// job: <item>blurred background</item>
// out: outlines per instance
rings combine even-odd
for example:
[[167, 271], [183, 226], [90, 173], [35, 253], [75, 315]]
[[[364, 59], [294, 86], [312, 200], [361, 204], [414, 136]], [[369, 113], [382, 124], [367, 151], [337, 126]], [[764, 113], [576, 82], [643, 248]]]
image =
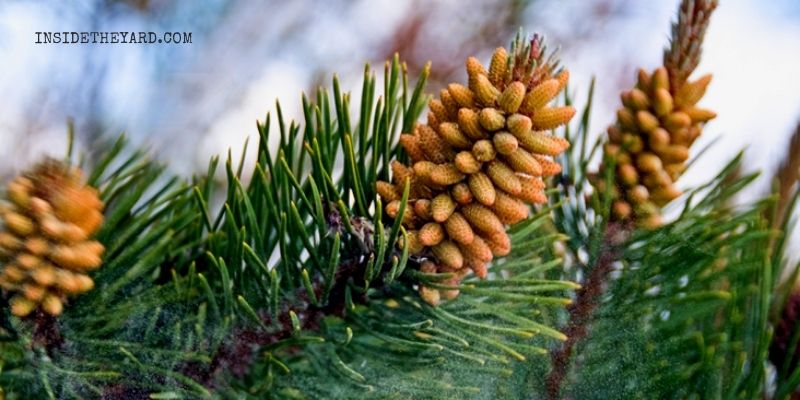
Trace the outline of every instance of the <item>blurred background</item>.
[[[148, 147], [177, 173], [203, 172], [211, 155], [240, 151], [246, 137], [256, 138], [255, 121], [272, 109], [278, 97], [288, 117], [300, 118], [300, 92], [313, 92], [321, 85], [328, 86], [334, 72], [358, 99], [364, 63], [369, 62], [381, 73], [383, 61], [398, 51], [414, 77], [429, 59], [433, 64], [429, 93], [435, 93], [450, 81], [464, 81], [463, 60], [471, 54], [486, 62], [494, 47], [507, 44], [519, 27], [544, 34], [550, 46], [560, 46], [563, 63], [572, 73], [570, 90], [581, 108], [593, 76], [598, 80], [591, 127], [598, 135], [613, 120], [620, 90], [633, 86], [636, 67], [655, 68], [659, 63], [679, 1], [613, 0], [542, 0], [476, 1], [469, 0], [251, 1], [86, 0], [60, 1], [0, 0], [0, 178], [6, 177], [45, 154], [61, 155], [65, 152], [67, 118], [74, 119], [80, 144], [84, 149], [97, 139], [126, 132], [136, 144]], [[714, 80], [702, 104], [718, 112], [693, 152], [717, 138], [719, 142], [698, 161], [679, 183], [683, 189], [704, 182], [740, 150], [746, 150], [746, 172], [762, 170], [760, 181], [741, 196], [744, 202], [767, 192], [776, 167], [786, 155], [790, 136], [797, 130], [800, 111], [800, 0], [722, 0], [707, 35], [703, 61], [696, 73], [714, 72]], [[35, 31], [192, 31], [192, 44], [35, 44]]]

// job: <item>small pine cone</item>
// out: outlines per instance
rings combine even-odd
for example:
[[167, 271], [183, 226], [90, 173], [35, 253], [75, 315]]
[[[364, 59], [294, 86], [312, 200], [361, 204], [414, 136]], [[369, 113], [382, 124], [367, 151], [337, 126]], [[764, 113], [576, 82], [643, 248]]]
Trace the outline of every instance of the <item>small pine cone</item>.
[[455, 210], [456, 204], [453, 200], [450, 195], [446, 193], [442, 193], [435, 197], [432, 201], [431, 206], [432, 210], [432, 214], [434, 221], [442, 223], [446, 221]]
[[659, 127], [660, 123], [657, 117], [647, 111], [638, 111], [636, 114], [636, 121], [639, 128], [642, 132], [651, 132]]
[[475, 78], [474, 90], [475, 98], [482, 106], [493, 106], [500, 95], [499, 91], [492, 83], [489, 78], [483, 75], [480, 75]]
[[441, 120], [438, 119], [434, 113], [430, 112], [427, 115], [427, 125], [434, 129], [434, 130], [438, 130]]
[[654, 72], [652, 76], [651, 89], [651, 93], [655, 93], [657, 90], [662, 89], [669, 90], [670, 86], [668, 73], [665, 67], [658, 67]]
[[421, 147], [419, 137], [409, 134], [401, 134], [399, 140], [400, 145], [401, 145], [408, 155], [412, 162], [420, 161], [425, 159], [425, 153]]
[[496, 200], [491, 208], [503, 224], [511, 225], [523, 220], [529, 216], [530, 209], [527, 205], [518, 199], [503, 192], [498, 192]]
[[449, 240], [446, 240], [432, 247], [433, 254], [440, 263], [449, 268], [457, 270], [463, 268], [463, 256], [457, 245], [453, 242]]
[[689, 151], [688, 147], [681, 145], [670, 145], [672, 146], [667, 146], [661, 149], [661, 151], [656, 152], [661, 156], [664, 163], [682, 163], [689, 158]]
[[496, 196], [496, 191], [494, 185], [491, 180], [486, 174], [479, 172], [469, 176], [468, 183], [470, 191], [478, 202], [485, 205], [490, 206], [494, 203]]
[[521, 191], [521, 188], [519, 180], [513, 170], [505, 163], [499, 160], [495, 160], [488, 163], [486, 170], [486, 174], [490, 177], [495, 186], [511, 194], [516, 195]]
[[559, 81], [559, 91], [563, 90], [566, 86], [567, 86], [570, 75], [569, 71], [565, 69], [563, 69], [557, 74], [555, 78]]
[[688, 115], [692, 122], [693, 123], [703, 123], [708, 121], [716, 117], [716, 113], [713, 111], [693, 106], [682, 109], [685, 114]]
[[440, 303], [441, 299], [441, 295], [439, 290], [422, 285], [419, 288], [420, 297], [427, 303], [432, 306], [436, 306]]
[[620, 181], [624, 186], [629, 187], [635, 186], [639, 181], [639, 175], [637, 169], [633, 165], [629, 164], [619, 164], [617, 167], [617, 173]]
[[538, 204], [543, 204], [547, 202], [547, 198], [543, 191], [545, 184], [541, 178], [530, 176], [518, 176], [521, 183], [521, 192], [516, 196], [520, 199], [529, 203]]
[[505, 159], [514, 171], [534, 176], [538, 176], [542, 175], [542, 167], [535, 157], [525, 150], [518, 147], [518, 149], [505, 157]]
[[491, 141], [485, 140], [479, 140], [473, 145], [472, 152], [475, 157], [478, 161], [484, 162], [488, 162], [493, 160], [496, 155], [496, 151]]
[[[398, 200], [394, 200], [396, 201], [392, 201], [386, 205], [385, 210], [387, 215], [392, 218], [397, 218], [399, 214], [401, 202]], [[404, 211], [403, 220], [403, 224], [407, 226], [414, 226], [415, 219], [414, 212], [410, 207], [406, 207]]]
[[461, 212], [473, 227], [480, 231], [488, 234], [492, 234], [500, 232], [504, 232], [503, 224], [494, 212], [484, 206], [477, 204], [471, 204], [463, 207]]
[[11, 203], [0, 207], [0, 217], [5, 231], [0, 230], [0, 255], [6, 263], [0, 268], [0, 287], [11, 294], [11, 310], [13, 315], [25, 317], [38, 308], [53, 316], [59, 315], [68, 296], [86, 292], [94, 288], [94, 283], [87, 273], [101, 266], [104, 247], [99, 242], [88, 239], [98, 230], [103, 220], [102, 210], [103, 204], [95, 189], [81, 183], [80, 171], [53, 160], [48, 160], [8, 184], [7, 194]]
[[[639, 89], [635, 88], [629, 92], [627, 92], [628, 104], [624, 104], [628, 107], [638, 111], [641, 110], [648, 110], [651, 105], [650, 100], [645, 92]], [[623, 103], [626, 103], [625, 99], [623, 99]]]
[[627, 133], [623, 135], [622, 145], [624, 149], [631, 153], [636, 154], [640, 152], [644, 149], [644, 142], [639, 135], [629, 134]]
[[457, 203], [461, 205], [465, 205], [471, 203], [473, 199], [473, 195], [468, 185], [462, 182], [454, 185], [451, 191], [452, 199]]
[[636, 165], [638, 170], [646, 174], [655, 172], [663, 169], [661, 159], [653, 153], [643, 153], [638, 156], [636, 161]]
[[532, 127], [532, 123], [529, 117], [521, 114], [514, 114], [508, 117], [506, 121], [508, 129], [514, 136], [518, 138], [526, 136], [530, 132]]
[[539, 84], [525, 96], [524, 100], [519, 110], [520, 114], [532, 115], [534, 112], [543, 108], [552, 101], [561, 89], [561, 85], [558, 79], [549, 79]]
[[458, 115], [460, 107], [459, 105], [447, 89], [442, 89], [440, 92], [440, 99], [442, 103], [447, 111], [448, 117], [446, 120], [451, 120]]
[[449, 237], [458, 244], [470, 244], [474, 239], [474, 232], [465, 217], [458, 212], [454, 212], [447, 220], [445, 223], [445, 228]]
[[575, 114], [576, 111], [574, 107], [570, 106], [565, 106], [561, 107], [545, 108], [536, 111], [531, 118], [534, 130], [547, 130], [554, 129], [569, 122]]
[[488, 136], [483, 130], [480, 124], [478, 113], [468, 108], [463, 108], [458, 111], [458, 117], [457, 117], [460, 130], [472, 140], [479, 140], [487, 138]]
[[509, 254], [511, 249], [511, 245], [509, 237], [505, 231], [502, 231], [491, 234], [485, 238], [486, 243], [490, 248], [494, 256], [499, 257], [505, 256]]
[[463, 244], [459, 246], [466, 260], [476, 260], [484, 263], [493, 260], [493, 255], [491, 249], [487, 243], [481, 237], [476, 234], [474, 236], [473, 241], [468, 244]]
[[484, 76], [488, 73], [486, 70], [477, 58], [473, 57], [468, 57], [465, 63], [470, 88], [471, 90], [478, 76]]
[[662, 206], [679, 197], [683, 193], [673, 185], [666, 185], [668, 186], [657, 187], [651, 194], [651, 198], [654, 202], [660, 206]]
[[488, 270], [486, 262], [478, 260], [471, 259], [465, 260], [465, 266], [474, 272], [473, 273], [481, 279], [485, 279], [488, 275]]
[[630, 109], [622, 107], [617, 112], [617, 120], [620, 127], [626, 130], [634, 130], [638, 129], [635, 115]]
[[668, 173], [664, 170], [659, 170], [652, 173], [645, 175], [641, 182], [647, 187], [652, 187], [652, 188], [671, 185], [673, 182], [671, 178]]
[[712, 78], [712, 74], [707, 74], [693, 82], [687, 83], [678, 90], [674, 99], [676, 107], [688, 107], [693, 106], [698, 103], [701, 98], [703, 97]]
[[432, 213], [432, 209], [431, 200], [425, 199], [419, 199], [414, 202], [414, 211], [417, 217], [424, 221], [428, 221], [433, 218]]
[[490, 64], [488, 77], [492, 84], [498, 85], [504, 81], [507, 73], [508, 61], [508, 55], [505, 48], [499, 46], [494, 52], [491, 59]]
[[674, 133], [691, 125], [691, 118], [687, 114], [683, 112], [677, 111], [669, 114], [663, 120], [663, 125], [669, 132]]
[[493, 139], [493, 143], [495, 148], [497, 152], [501, 154], [506, 155], [513, 153], [517, 149], [519, 145], [518, 141], [515, 136], [510, 133], [506, 132], [499, 132], [494, 135]]
[[652, 77], [647, 71], [642, 68], [637, 70], [637, 81], [636, 88], [644, 91], [649, 92], [652, 85]]
[[464, 179], [465, 177], [454, 164], [450, 163], [437, 165], [431, 172], [430, 175], [430, 180], [435, 184], [443, 186], [447, 186], [452, 185]]
[[419, 231], [413, 230], [408, 232], [407, 237], [407, 243], [403, 240], [399, 241], [400, 249], [404, 249], [406, 244], [408, 245], [409, 253], [414, 254], [418, 254], [423, 251], [424, 247], [421, 243], [419, 239]]
[[640, 226], [646, 229], [655, 229], [663, 225], [663, 220], [660, 214], [645, 214], [638, 222]]
[[[412, 178], [416, 172], [413, 169], [409, 168], [396, 160], [391, 160], [390, 167], [392, 171], [392, 180], [395, 185], [405, 185], [406, 180]], [[425, 162], [424, 160], [419, 162]]]
[[506, 121], [504, 116], [499, 110], [492, 108], [485, 108], [480, 111], [479, 118], [480, 125], [485, 129], [491, 132], [496, 131], [502, 129], [505, 125]]
[[558, 175], [562, 170], [561, 165], [547, 158], [547, 157], [534, 154], [534, 158], [538, 161], [542, 168], [542, 176], [545, 177]]
[[640, 204], [648, 202], [649, 198], [649, 191], [645, 186], [641, 185], [637, 185], [632, 188], [628, 190], [627, 197], [635, 204]]
[[[441, 299], [446, 300], [451, 300], [456, 298], [461, 292], [457, 289], [439, 289]], [[461, 282], [461, 276], [456, 276], [445, 280], [441, 282], [442, 285], [451, 286], [458, 286]]]
[[459, 130], [458, 124], [451, 122], [444, 122], [440, 124], [438, 132], [447, 144], [456, 149], [467, 149], [472, 147], [472, 141]]
[[382, 181], [378, 181], [376, 184], [376, 190], [379, 195], [385, 204], [395, 200], [400, 200], [401, 196], [396, 192], [394, 185], [387, 182]]
[[464, 108], [472, 108], [474, 105], [474, 97], [472, 92], [466, 87], [460, 84], [454, 83], [448, 85], [448, 91], [459, 107]]
[[510, 114], [516, 113], [525, 98], [526, 87], [522, 82], [516, 81], [508, 85], [498, 99], [498, 103], [501, 109], [507, 113]]
[[530, 131], [521, 137], [520, 144], [527, 150], [533, 153], [537, 153], [546, 155], [555, 156], [560, 154], [569, 148], [569, 142], [563, 138], [551, 135], [545, 132], [534, 131]]
[[657, 116], [662, 117], [667, 115], [673, 111], [674, 106], [673, 97], [667, 89], [660, 88], [654, 92], [654, 101], [653, 108]]
[[[411, 174], [413, 174], [413, 177], [428, 181], [430, 180], [430, 176], [432, 172], [437, 165], [430, 161], [422, 160], [424, 161], [415, 162], [411, 170]], [[398, 185], [405, 184], [402, 182], [397, 182]]]
[[624, 220], [630, 217], [632, 213], [632, 208], [628, 203], [624, 201], [618, 200], [613, 203], [612, 208], [612, 212], [614, 216], [618, 220]]
[[447, 121], [450, 119], [447, 109], [444, 105], [441, 100], [435, 99], [431, 99], [428, 104], [429, 109], [431, 113], [435, 116], [436, 120], [440, 122]]
[[440, 224], [433, 222], [429, 222], [424, 225], [419, 231], [418, 236], [421, 244], [425, 246], [434, 246], [440, 243], [445, 237], [444, 230]]
[[659, 128], [652, 130], [648, 135], [648, 142], [649, 147], [657, 152], [661, 149], [665, 149], [670, 143], [671, 139], [669, 133], [664, 129], [659, 127]]
[[418, 125], [418, 132], [420, 140], [420, 145], [427, 156], [426, 159], [438, 164], [446, 163], [454, 158], [455, 154], [449, 146], [433, 129], [426, 125]]
[[[519, 46], [511, 56], [503, 49], [495, 50], [488, 71], [473, 57], [466, 60], [467, 85], [451, 84], [441, 91], [439, 99], [429, 101], [428, 125], [415, 125], [413, 135], [401, 135], [402, 144], [413, 163], [413, 167], [399, 167], [393, 164], [393, 185], [382, 182], [376, 188], [387, 203], [386, 215], [401, 219], [409, 240], [404, 245], [417, 257], [431, 257], [431, 263], [421, 266], [433, 272], [458, 272], [448, 285], [455, 287], [469, 270], [481, 277], [486, 277], [488, 264], [494, 256], [508, 254], [511, 245], [504, 224], [512, 224], [527, 218], [530, 212], [529, 204], [547, 203], [542, 176], [560, 173], [560, 166], [549, 158], [563, 152], [569, 145], [565, 140], [532, 130], [548, 130], [567, 123], [576, 111], [571, 107], [549, 108], [549, 104], [567, 84], [569, 74], [562, 70], [554, 77], [555, 63], [540, 50], [527, 51], [539, 45], [534, 41], [531, 47]], [[458, 295], [458, 289], [435, 290], [421, 286], [420, 294], [433, 304]], [[404, 216], [397, 216], [400, 194], [407, 181], [411, 186], [408, 210]]]
[[473, 174], [479, 171], [481, 167], [481, 162], [476, 159], [474, 155], [470, 152], [466, 151], [462, 151], [456, 155], [454, 163], [457, 169], [461, 172], [465, 174]]
[[684, 172], [686, 168], [686, 164], [680, 163], [668, 164], [664, 166], [664, 171], [668, 174], [670, 178], [673, 182]]

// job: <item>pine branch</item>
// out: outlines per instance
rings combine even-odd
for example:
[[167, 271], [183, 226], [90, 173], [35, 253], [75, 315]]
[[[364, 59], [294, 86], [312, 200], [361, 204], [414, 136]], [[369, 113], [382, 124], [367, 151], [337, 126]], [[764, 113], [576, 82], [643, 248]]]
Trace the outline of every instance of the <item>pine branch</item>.
[[547, 396], [551, 399], [558, 399], [576, 346], [587, 336], [595, 311], [606, 288], [608, 276], [613, 269], [614, 265], [621, 257], [622, 245], [630, 233], [631, 227], [618, 222], [613, 222], [607, 226], [603, 241], [605, 246], [599, 251], [597, 259], [581, 287], [576, 293], [576, 301], [567, 308], [569, 316], [564, 333], [568, 338], [561, 346], [551, 352], [552, 368], [546, 380]]

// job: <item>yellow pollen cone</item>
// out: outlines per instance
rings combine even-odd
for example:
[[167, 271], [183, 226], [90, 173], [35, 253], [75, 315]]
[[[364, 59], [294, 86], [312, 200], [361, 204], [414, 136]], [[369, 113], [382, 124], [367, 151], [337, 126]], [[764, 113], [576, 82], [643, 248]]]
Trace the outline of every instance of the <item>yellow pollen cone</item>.
[[486, 205], [492, 205], [494, 202], [496, 197], [496, 193], [494, 185], [491, 180], [486, 174], [480, 172], [469, 176], [468, 182], [469, 189], [477, 201]]
[[463, 255], [456, 244], [449, 240], [445, 240], [431, 248], [438, 261], [445, 266], [454, 269], [461, 269], [463, 266]]
[[473, 174], [479, 171], [481, 167], [481, 163], [477, 160], [471, 152], [466, 151], [462, 151], [456, 155], [454, 163], [459, 171], [465, 174]]
[[489, 131], [496, 131], [503, 128], [505, 125], [505, 118], [499, 110], [492, 108], [485, 108], [480, 111], [479, 118], [480, 125], [485, 129]]
[[440, 124], [438, 131], [440, 135], [448, 145], [452, 146], [453, 148], [462, 149], [470, 148], [472, 145], [472, 141], [461, 132], [457, 124], [452, 122], [446, 122]]
[[511, 114], [516, 113], [522, 103], [525, 96], [525, 86], [522, 82], [515, 81], [506, 87], [506, 88], [498, 99], [498, 103], [501, 109], [507, 113]]
[[463, 107], [470, 108], [474, 106], [474, 97], [472, 92], [466, 87], [460, 84], [454, 83], [448, 84], [448, 91], [453, 99], [457, 103], [459, 107]]
[[507, 155], [513, 152], [518, 148], [519, 144], [515, 136], [510, 133], [506, 132], [500, 132], [494, 135], [493, 140], [494, 146], [497, 152], [504, 155]]
[[472, 140], [479, 140], [487, 138], [488, 136], [480, 125], [479, 116], [474, 110], [463, 108], [458, 111], [458, 122], [460, 130]]
[[505, 159], [514, 171], [534, 176], [542, 176], [542, 166], [533, 155], [524, 149], [518, 148], [517, 150], [505, 157]]
[[437, 222], [443, 222], [447, 220], [454, 211], [456, 207], [456, 205], [450, 195], [446, 193], [442, 193], [434, 198], [431, 205], [433, 219]]
[[444, 230], [440, 224], [433, 222], [429, 222], [424, 225], [419, 231], [418, 236], [420, 243], [425, 246], [434, 246], [440, 243], [445, 237]]
[[486, 172], [496, 186], [511, 194], [517, 195], [520, 192], [521, 188], [519, 180], [513, 170], [505, 163], [495, 159], [487, 164]]
[[459, 183], [454, 185], [451, 191], [452, 197], [457, 203], [463, 205], [471, 203], [473, 200], [473, 195], [467, 184], [463, 183]]
[[497, 85], [505, 79], [508, 63], [508, 55], [504, 47], [498, 47], [493, 53], [490, 63], [488, 78], [495, 85]]
[[537, 110], [531, 118], [534, 130], [547, 130], [554, 129], [568, 122], [574, 116], [576, 111], [574, 107], [570, 106], [564, 106], [562, 107], [545, 108], [543, 109]]
[[474, 233], [470, 225], [464, 216], [458, 212], [454, 212], [447, 220], [445, 223], [445, 228], [448, 235], [452, 240], [460, 244], [470, 244], [474, 239]]

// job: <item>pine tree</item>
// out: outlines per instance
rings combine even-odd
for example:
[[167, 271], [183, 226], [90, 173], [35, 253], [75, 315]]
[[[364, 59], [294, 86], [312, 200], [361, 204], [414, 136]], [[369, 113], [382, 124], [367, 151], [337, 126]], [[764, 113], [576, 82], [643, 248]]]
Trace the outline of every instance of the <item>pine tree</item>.
[[[304, 121], [285, 121], [280, 105], [257, 126], [259, 148], [250, 172], [244, 157], [211, 160], [206, 174], [189, 178], [170, 175], [164, 166], [129, 146], [124, 138], [101, 144], [90, 154], [45, 160], [7, 184], [0, 213], [0, 399], [341, 398], [789, 398], [799, 385], [796, 271], [787, 262], [792, 211], [798, 199], [797, 133], [778, 176], [775, 193], [743, 207], [730, 200], [757, 177], [740, 175], [741, 154], [705, 185], [681, 192], [674, 183], [699, 155], [689, 148], [700, 133], [712, 129], [714, 113], [700, 107], [704, 91], [713, 89], [710, 77], [692, 77], [716, 0], [683, 0], [661, 68], [640, 72], [632, 90], [624, 92], [616, 123], [593, 143], [589, 143], [592, 93], [575, 122], [567, 71], [539, 37], [519, 34], [510, 47], [496, 49], [486, 67], [476, 58], [466, 59], [467, 82], [450, 84], [435, 98], [425, 94], [426, 66], [413, 83], [398, 55], [385, 64], [381, 81], [367, 65], [356, 111], [335, 76], [331, 88], [303, 98]], [[588, 169], [596, 157], [602, 161], [598, 171]], [[224, 170], [224, 183], [215, 179], [218, 168]], [[669, 207], [678, 217], [662, 218]], [[276, 134], [278, 149], [267, 147]]]

